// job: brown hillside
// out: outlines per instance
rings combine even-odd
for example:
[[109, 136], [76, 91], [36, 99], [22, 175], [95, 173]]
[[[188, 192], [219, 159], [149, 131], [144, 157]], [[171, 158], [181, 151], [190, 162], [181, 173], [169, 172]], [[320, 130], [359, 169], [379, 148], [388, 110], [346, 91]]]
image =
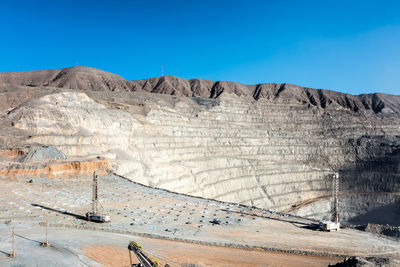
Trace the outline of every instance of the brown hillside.
[[0, 83], [9, 84], [16, 86], [29, 86], [33, 87], [46, 86], [81, 90], [100, 91], [133, 91], [142, 90], [154, 93], [181, 96], [211, 98], [217, 98], [222, 94], [234, 94], [238, 96], [246, 96], [254, 98], [255, 100], [264, 99], [287, 101], [296, 101], [303, 104], [323, 108], [330, 106], [335, 107], [342, 107], [357, 112], [360, 110], [372, 110], [376, 113], [391, 113], [400, 114], [400, 96], [396, 95], [376, 94], [366, 94], [357, 96], [328, 90], [308, 88], [286, 83], [282, 84], [271, 83], [267, 83], [252, 85], [247, 85], [235, 82], [223, 81], [213, 81], [202, 79], [186, 79], [170, 76], [166, 76], [133, 81], [129, 81], [116, 74], [88, 67], [71, 67], [66, 69], [0, 73]]

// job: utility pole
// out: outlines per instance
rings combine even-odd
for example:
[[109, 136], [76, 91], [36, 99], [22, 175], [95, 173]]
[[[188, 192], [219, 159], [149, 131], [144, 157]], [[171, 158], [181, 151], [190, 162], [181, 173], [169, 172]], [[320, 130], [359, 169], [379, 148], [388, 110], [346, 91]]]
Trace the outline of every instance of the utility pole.
[[49, 245], [48, 238], [48, 220], [46, 220], [46, 238], [45, 243], [47, 247]]
[[46, 220], [46, 233], [45, 242], [41, 243], [41, 245], [46, 247], [51, 245], [50, 244], [48, 241], [48, 220]]
[[15, 227], [13, 227], [12, 230], [12, 252], [9, 256], [9, 257], [14, 258], [16, 257], [15, 248]]

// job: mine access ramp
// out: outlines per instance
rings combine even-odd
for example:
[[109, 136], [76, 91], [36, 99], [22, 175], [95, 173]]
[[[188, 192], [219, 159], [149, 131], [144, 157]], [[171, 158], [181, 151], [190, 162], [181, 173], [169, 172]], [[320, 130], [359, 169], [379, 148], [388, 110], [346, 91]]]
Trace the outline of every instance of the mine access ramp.
[[[149, 253], [142, 248], [138, 243], [134, 241], [130, 241], [128, 246], [130, 262], [130, 267], [169, 267], [169, 263], [164, 265], [162, 264]], [[136, 264], [132, 264], [132, 258], [131, 253], [133, 252], [139, 261], [140, 263]]]

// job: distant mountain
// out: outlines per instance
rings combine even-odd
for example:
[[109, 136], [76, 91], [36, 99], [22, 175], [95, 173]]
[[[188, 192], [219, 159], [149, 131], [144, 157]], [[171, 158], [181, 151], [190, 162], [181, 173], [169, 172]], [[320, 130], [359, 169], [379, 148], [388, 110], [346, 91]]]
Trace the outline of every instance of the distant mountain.
[[400, 96], [375, 93], [376, 94], [365, 94], [356, 96], [328, 90], [308, 88], [286, 83], [282, 84], [271, 83], [267, 83], [252, 85], [247, 85], [235, 82], [223, 81], [214, 81], [202, 79], [186, 79], [170, 76], [166, 76], [133, 81], [129, 81], [116, 74], [88, 67], [72, 67], [64, 69], [0, 73], [0, 83], [18, 86], [43, 87], [49, 86], [70, 89], [98, 91], [145, 91], [153, 93], [180, 96], [211, 98], [217, 98], [222, 94], [230, 93], [239, 96], [246, 96], [251, 97], [256, 100], [262, 99], [279, 100], [283, 101], [288, 100], [295, 100], [303, 104], [325, 108], [329, 106], [340, 106], [356, 112], [363, 109], [367, 110], [371, 110], [376, 113], [383, 112], [400, 114]]
[[0, 73], [0, 83], [5, 83], [17, 86], [30, 86], [32, 87], [47, 86], [72, 89], [84, 90], [101, 91], [106, 90], [127, 91], [131, 90], [130, 82], [118, 75], [93, 68], [87, 67], [73, 67], [69, 68], [51, 70], [27, 71], [4, 73]]

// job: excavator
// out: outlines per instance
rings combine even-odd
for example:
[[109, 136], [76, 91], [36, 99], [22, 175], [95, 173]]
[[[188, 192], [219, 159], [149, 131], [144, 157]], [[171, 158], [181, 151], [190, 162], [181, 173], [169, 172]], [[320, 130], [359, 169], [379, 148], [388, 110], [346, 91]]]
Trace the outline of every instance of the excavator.
[[[128, 246], [130, 262], [130, 266], [133, 267], [170, 267], [170, 265], [168, 264], [163, 265], [149, 253], [142, 248], [138, 243], [134, 241], [130, 241]], [[139, 261], [140, 263], [136, 264], [132, 264], [132, 252], [133, 252]]]

